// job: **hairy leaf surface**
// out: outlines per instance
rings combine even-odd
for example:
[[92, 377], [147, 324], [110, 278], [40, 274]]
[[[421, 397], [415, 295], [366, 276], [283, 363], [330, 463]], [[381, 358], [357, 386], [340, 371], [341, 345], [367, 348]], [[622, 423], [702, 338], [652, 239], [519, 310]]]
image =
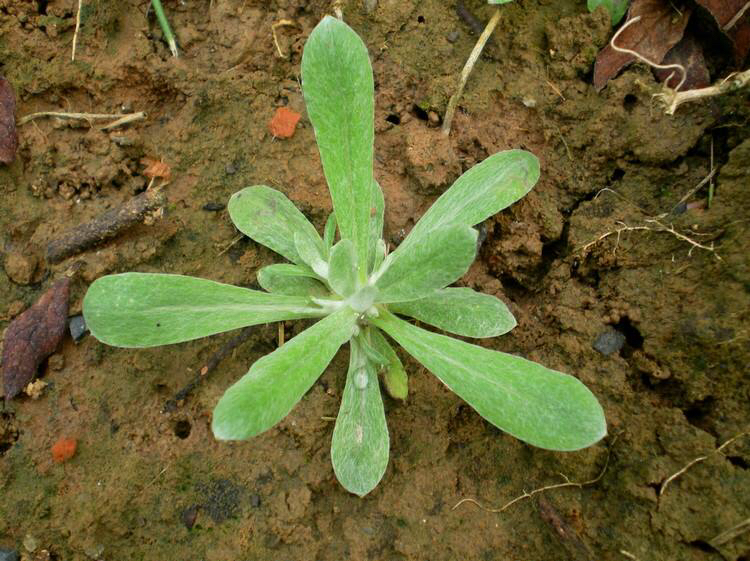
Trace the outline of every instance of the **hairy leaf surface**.
[[341, 236], [352, 240], [360, 267], [359, 280], [364, 281], [368, 257], [372, 187], [374, 123], [374, 92], [372, 71], [366, 46], [354, 31], [338, 19], [327, 16], [314, 29], [305, 45], [301, 66], [303, 91], [309, 117], [314, 127], [324, 172], [328, 183]]
[[91, 285], [83, 300], [83, 311], [86, 323], [94, 336], [104, 343], [122, 347], [148, 347], [181, 342], [252, 325], [291, 319], [320, 317], [325, 314], [318, 307], [310, 304], [307, 298], [273, 294], [219, 283], [205, 279], [171, 274], [125, 273], [102, 277]]
[[348, 297], [355, 291], [357, 283], [356, 272], [356, 257], [353, 244], [350, 239], [343, 239], [336, 244], [332, 249], [329, 264], [329, 283], [332, 289], [338, 294], [344, 297]]
[[606, 424], [601, 406], [588, 388], [575, 378], [519, 357], [479, 347], [416, 327], [385, 311], [372, 322], [384, 330], [412, 355], [489, 422], [519, 439], [541, 448], [564, 451], [581, 449], [595, 443], [606, 435]]
[[321, 238], [315, 228], [287, 197], [279, 191], [266, 186], [254, 186], [243, 189], [231, 196], [228, 207], [231, 220], [240, 231], [257, 242], [269, 248], [295, 263], [304, 264], [295, 247], [295, 233], [305, 238], [307, 242], [322, 251], [323, 247]]
[[258, 284], [266, 291], [276, 294], [284, 294], [294, 296], [307, 296], [318, 297], [327, 296], [329, 292], [325, 286], [319, 281], [319, 277], [310, 269], [304, 265], [284, 264], [273, 264], [261, 268], [257, 273]]
[[514, 203], [528, 193], [538, 180], [540, 171], [538, 159], [531, 153], [521, 150], [509, 150], [494, 154], [462, 174], [450, 188], [441, 195], [416, 224], [401, 246], [418, 245], [429, 242], [434, 230], [450, 224], [475, 225]]
[[435, 229], [424, 243], [400, 246], [386, 258], [383, 266], [386, 270], [377, 280], [375, 284], [379, 291], [377, 301], [386, 303], [407, 301], [420, 298], [453, 282], [464, 275], [475, 258], [477, 231], [468, 226], [457, 224]]
[[380, 330], [374, 327], [370, 327], [369, 330], [372, 344], [379, 353], [384, 356], [386, 360], [382, 374], [384, 384], [387, 391], [390, 396], [395, 399], [406, 400], [408, 393], [408, 376], [397, 354]]
[[494, 337], [508, 332], [516, 326], [515, 318], [502, 301], [491, 295], [480, 293], [466, 287], [449, 287], [435, 292], [424, 298], [405, 302], [395, 303], [389, 306], [390, 311], [409, 316], [454, 334], [477, 338]]
[[270, 428], [286, 416], [319, 377], [338, 350], [352, 335], [357, 315], [350, 310], [344, 309], [324, 318], [271, 353], [256, 361], [245, 375], [228, 389], [219, 401], [213, 413], [212, 428], [215, 437], [222, 440], [237, 440], [250, 438]]
[[364, 496], [378, 484], [386, 470], [389, 456], [389, 437], [377, 373], [373, 364], [361, 350], [355, 339], [351, 346], [350, 363], [343, 395], [332, 438], [331, 459], [337, 479], [347, 490], [360, 496]]

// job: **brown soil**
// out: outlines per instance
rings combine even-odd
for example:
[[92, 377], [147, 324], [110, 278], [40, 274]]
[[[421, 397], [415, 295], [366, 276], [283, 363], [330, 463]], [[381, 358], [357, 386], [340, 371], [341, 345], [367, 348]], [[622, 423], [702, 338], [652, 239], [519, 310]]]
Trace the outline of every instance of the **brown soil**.
[[[497, 150], [520, 147], [533, 151], [542, 161], [542, 180], [527, 198], [483, 224], [487, 235], [479, 258], [462, 283], [508, 301], [520, 326], [489, 344], [577, 375], [600, 398], [608, 418], [610, 437], [588, 450], [563, 454], [534, 449], [491, 427], [415, 362], [404, 357], [412, 378], [408, 402], [386, 401], [392, 456], [384, 481], [363, 500], [344, 492], [333, 476], [328, 449], [347, 364], [342, 351], [311, 391], [280, 425], [247, 443], [218, 443], [209, 432], [210, 411], [226, 387], [276, 344], [276, 326], [261, 327], [176, 409], [165, 414], [164, 405], [233, 334], [150, 351], [107, 348], [89, 336], [77, 345], [69, 337], [41, 374], [48, 385], [38, 399], [20, 398], [0, 409], [0, 547], [17, 548], [29, 559], [81, 560], [494, 560], [749, 560], [750, 532], [715, 539], [750, 516], [750, 438], [741, 437], [717, 453], [717, 446], [748, 429], [750, 334], [750, 257], [748, 253], [750, 150], [747, 98], [740, 95], [683, 107], [671, 118], [650, 103], [655, 80], [645, 67], [631, 67], [598, 95], [590, 84], [593, 59], [610, 34], [605, 13], [588, 14], [580, 0], [531, 0], [507, 5], [492, 43], [473, 71], [447, 142], [437, 126], [475, 37], [449, 2], [381, 0], [369, 15], [362, 0], [343, 2], [344, 17], [369, 46], [376, 80], [376, 177], [386, 193], [386, 238], [396, 245], [427, 207], [459, 174]], [[21, 127], [18, 158], [0, 171], [0, 239], [6, 273], [0, 273], [0, 328], [64, 274], [73, 274], [71, 313], [78, 313], [88, 284], [103, 274], [132, 270], [183, 273], [252, 286], [257, 268], [277, 258], [268, 250], [238, 236], [225, 211], [204, 211], [206, 203], [224, 203], [239, 188], [262, 183], [281, 189], [321, 228], [331, 206], [298, 82], [301, 51], [309, 31], [331, 8], [328, 2], [233, 0], [164, 2], [183, 52], [172, 59], [146, 1], [84, 0], [76, 62], [70, 60], [76, 0], [0, 1], [0, 65], [17, 92], [19, 116], [42, 110], [102, 112], [147, 111], [148, 119], [107, 133], [85, 122], [40, 119]], [[166, 216], [52, 267], [44, 262], [44, 247], [68, 230], [131, 198], [147, 186], [141, 158], [162, 159], [172, 167]], [[710, 172], [712, 153], [717, 172], [713, 206], [671, 209]], [[303, 114], [293, 138], [273, 139], [267, 125], [279, 106]], [[547, 490], [497, 513], [481, 509], [464, 497], [494, 509], [536, 487], [593, 480], [607, 466], [601, 478], [591, 484]], [[592, 346], [607, 329], [625, 336], [623, 348], [606, 356]], [[51, 449], [63, 437], [77, 440], [75, 457], [55, 464]], [[284, 58], [277, 55], [270, 26], [284, 18], [297, 24], [276, 30]], [[494, 9], [474, 0], [466, 5], [484, 22]], [[659, 492], [668, 476], [701, 459]], [[705, 187], [688, 202], [706, 200]], [[288, 324], [288, 337], [303, 326]], [[682, 235], [710, 248], [693, 247]]]

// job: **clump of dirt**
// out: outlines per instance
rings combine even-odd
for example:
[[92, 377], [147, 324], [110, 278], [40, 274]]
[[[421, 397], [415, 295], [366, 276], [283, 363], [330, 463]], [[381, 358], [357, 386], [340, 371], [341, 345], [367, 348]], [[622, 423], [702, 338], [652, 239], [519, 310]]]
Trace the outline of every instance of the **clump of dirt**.
[[[437, 1], [341, 2], [345, 19], [362, 37], [370, 51], [376, 82], [375, 176], [386, 194], [386, 240], [395, 247], [438, 195], [464, 171], [499, 149], [526, 148], [541, 158], [542, 178], [528, 197], [484, 223], [480, 257], [460, 283], [504, 299], [519, 321], [512, 334], [479, 344], [527, 357], [579, 377], [602, 400], [611, 436], [587, 450], [562, 455], [530, 447], [493, 428], [417, 363], [401, 353], [411, 379], [407, 403], [384, 398], [391, 439], [391, 461], [381, 485], [363, 500], [347, 494], [334, 479], [328, 450], [349, 357], [344, 349], [285, 421], [249, 442], [216, 442], [210, 431], [210, 412], [226, 387], [277, 345], [277, 325], [260, 326], [184, 399], [173, 400], [233, 334], [152, 350], [115, 350], [89, 338], [63, 341], [58, 369], [41, 372], [48, 385], [40, 399], [11, 402], [0, 413], [0, 547], [21, 549], [27, 537], [59, 559], [512, 559], [748, 559], [749, 534], [726, 533], [747, 519], [750, 454], [747, 375], [750, 266], [748, 255], [748, 111], [741, 94], [684, 106], [670, 117], [651, 103], [658, 84], [646, 67], [631, 66], [598, 94], [591, 85], [592, 61], [611, 33], [606, 16], [575, 1], [507, 3], [492, 42], [473, 70], [447, 140], [438, 127], [476, 34], [452, 5]], [[246, 185], [265, 184], [281, 190], [321, 229], [332, 208], [297, 78], [304, 39], [330, 7], [328, 2], [223, 0], [163, 3], [182, 50], [174, 60], [144, 2], [84, 1], [75, 63], [69, 57], [78, 3], [71, 0], [5, 3], [0, 9], [2, 70], [17, 92], [19, 116], [41, 111], [116, 113], [145, 110], [148, 119], [103, 132], [100, 122], [40, 118], [19, 128], [20, 146], [15, 162], [0, 169], [0, 188], [6, 212], [0, 213], [0, 329], [64, 273], [72, 275], [70, 314], [78, 314], [87, 285], [103, 274], [131, 270], [182, 273], [252, 287], [257, 269], [279, 258], [236, 232], [222, 203]], [[172, 168], [164, 216], [53, 266], [45, 261], [43, 248], [63, 234], [134, 197], [148, 186], [141, 159], [162, 160]], [[292, 138], [274, 139], [267, 125], [280, 106], [302, 114]], [[63, 436], [77, 441], [76, 454], [62, 465], [54, 462], [49, 449]], [[483, 23], [496, 7], [472, 0], [461, 4]], [[500, 509], [525, 491], [567, 482], [579, 484], [545, 490]], [[286, 322], [287, 338], [302, 330], [305, 322]], [[277, 27], [277, 49], [271, 27], [285, 18], [295, 25]]]

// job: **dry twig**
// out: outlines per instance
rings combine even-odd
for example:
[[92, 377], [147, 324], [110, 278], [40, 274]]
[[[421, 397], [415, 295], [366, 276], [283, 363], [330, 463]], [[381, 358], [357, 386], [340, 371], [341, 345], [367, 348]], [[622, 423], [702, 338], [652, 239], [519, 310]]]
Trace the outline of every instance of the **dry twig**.
[[272, 25], [272, 35], [275, 47], [280, 58], [288, 58], [283, 52], [278, 41], [276, 30], [280, 27], [300, 27], [297, 23], [291, 20], [287, 19], [283, 19], [273, 24]]
[[498, 7], [477, 41], [461, 73], [456, 93], [450, 99], [446, 111], [442, 128], [443, 135], [449, 136], [453, 118], [457, 104], [461, 96], [469, 76], [487, 41], [494, 30], [500, 18], [500, 10]]
[[712, 547], [716, 548], [734, 539], [740, 535], [750, 530], [750, 518], [747, 518], [734, 526], [723, 532], [722, 532], [708, 542]]
[[75, 24], [74, 36], [73, 36], [71, 60], [75, 61], [76, 50], [78, 34], [79, 34], [81, 20], [80, 17], [81, 16], [82, 0], [78, 0], [78, 5]]
[[101, 130], [106, 130], [146, 118], [146, 112], [105, 114], [91, 113], [78, 113], [47, 111], [43, 111], [27, 115], [19, 119], [17, 123], [20, 126], [41, 117], [54, 117], [63, 119], [80, 120], [88, 121], [91, 125], [91, 121], [116, 119], [115, 121], [103, 126]]

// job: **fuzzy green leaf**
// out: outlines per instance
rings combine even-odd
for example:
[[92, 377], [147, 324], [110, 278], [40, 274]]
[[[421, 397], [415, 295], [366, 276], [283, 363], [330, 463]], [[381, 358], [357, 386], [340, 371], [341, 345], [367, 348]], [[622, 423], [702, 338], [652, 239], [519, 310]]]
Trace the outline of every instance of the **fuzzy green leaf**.
[[620, 21], [627, 11], [628, 7], [628, 0], [588, 0], [587, 5], [589, 11], [593, 13], [598, 6], [603, 6], [610, 14], [612, 25], [616, 25]]
[[169, 274], [126, 273], [102, 277], [92, 284], [84, 297], [83, 312], [86, 323], [94, 336], [104, 343], [122, 347], [149, 347], [186, 341], [248, 326], [290, 319], [320, 317], [324, 314], [321, 309], [310, 304], [307, 298], [271, 294], [193, 277]]
[[515, 319], [505, 304], [494, 296], [477, 292], [467, 287], [442, 289], [424, 298], [407, 302], [395, 303], [388, 307], [393, 312], [409, 316], [454, 334], [475, 338], [494, 337], [508, 332], [516, 326]]
[[462, 174], [450, 188], [441, 195], [416, 224], [400, 247], [429, 243], [434, 230], [450, 224], [475, 225], [514, 203], [528, 193], [538, 180], [540, 171], [538, 159], [531, 153], [521, 150], [509, 150], [494, 154]]
[[327, 278], [328, 274], [328, 265], [323, 258], [323, 246], [316, 244], [314, 240], [300, 232], [294, 232], [294, 242], [297, 253], [304, 264], [308, 266], [318, 275], [323, 278]]
[[324, 228], [323, 244], [326, 252], [326, 256], [330, 256], [330, 250], [334, 244], [336, 227], [335, 213], [331, 212], [329, 215]]
[[257, 242], [269, 248], [295, 263], [300, 264], [304, 263], [297, 251], [295, 244], [295, 234], [302, 236], [307, 242], [322, 251], [322, 241], [315, 228], [287, 197], [280, 192], [267, 186], [254, 186], [243, 189], [232, 196], [229, 201], [228, 208], [231, 219], [240, 231]]
[[389, 455], [389, 437], [376, 369], [354, 339], [351, 346], [350, 363], [343, 395], [332, 438], [331, 458], [335, 474], [339, 482], [350, 492], [362, 496], [374, 489], [382, 478], [387, 467]]
[[237, 440], [250, 438], [270, 428], [285, 417], [319, 377], [338, 350], [352, 335], [357, 315], [349, 309], [343, 309], [321, 320], [274, 351], [255, 362], [247, 373], [227, 390], [219, 401], [213, 413], [212, 429], [216, 438], [222, 440]]
[[257, 273], [257, 282], [264, 290], [276, 294], [284, 294], [294, 296], [303, 296], [320, 297], [327, 296], [329, 293], [325, 286], [318, 280], [318, 276], [306, 266], [290, 264], [274, 264], [261, 268]]
[[374, 324], [384, 330], [453, 391], [467, 402], [483, 417], [494, 425], [519, 439], [541, 448], [564, 451], [581, 449], [595, 443], [606, 435], [606, 423], [602, 409], [595, 396], [576, 378], [547, 368], [522, 358], [472, 345], [450, 337], [429, 332], [404, 321], [384, 310], [379, 317], [372, 320]]
[[372, 204], [371, 211], [370, 234], [369, 239], [369, 260], [368, 273], [374, 269], [374, 263], [377, 258], [376, 253], [376, 246], [381, 239], [383, 234], [384, 216], [384, 211], [385, 205], [384, 196], [382, 190], [377, 182], [373, 180], [373, 185], [371, 203]]
[[477, 233], [473, 228], [464, 225], [457, 224], [435, 229], [424, 243], [407, 246], [400, 246], [386, 258], [381, 268], [384, 272], [380, 275], [375, 284], [379, 291], [377, 301], [382, 303], [407, 301], [420, 298], [453, 282], [465, 274], [475, 257]]
[[336, 244], [332, 249], [329, 264], [329, 283], [332, 289], [338, 294], [343, 297], [347, 297], [354, 293], [357, 284], [356, 273], [357, 262], [353, 244], [350, 239], [343, 239]]
[[396, 352], [377, 328], [371, 327], [369, 330], [372, 344], [377, 351], [386, 358], [383, 373], [383, 381], [387, 392], [393, 399], [406, 400], [408, 393], [408, 376]]
[[374, 125], [374, 92], [372, 71], [366, 46], [354, 31], [340, 20], [327, 16], [315, 28], [308, 39], [304, 49], [301, 66], [303, 91], [309, 117], [314, 128], [324, 171], [330, 190], [341, 238], [351, 239], [358, 257], [360, 281], [364, 281], [368, 262], [372, 184]]

